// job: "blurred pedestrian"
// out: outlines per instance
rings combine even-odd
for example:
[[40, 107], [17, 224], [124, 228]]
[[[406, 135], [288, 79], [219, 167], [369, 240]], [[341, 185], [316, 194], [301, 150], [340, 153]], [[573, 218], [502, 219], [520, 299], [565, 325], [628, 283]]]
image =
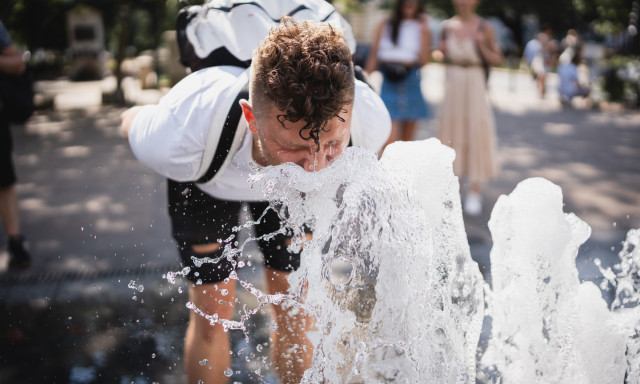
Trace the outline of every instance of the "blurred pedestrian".
[[526, 44], [523, 54], [523, 58], [527, 63], [534, 78], [540, 98], [544, 98], [546, 94], [546, 85], [547, 75], [554, 63], [557, 47], [557, 42], [552, 37], [552, 32], [550, 27], [546, 27], [536, 34], [535, 37]]
[[479, 0], [453, 0], [456, 13], [455, 16], [443, 22], [439, 49], [443, 52], [446, 66], [445, 81], [445, 95], [438, 114], [438, 125], [437, 134], [442, 143], [456, 149], [456, 158], [454, 164], [454, 171], [456, 175], [467, 178], [469, 184], [464, 201], [463, 208], [468, 215], [478, 215], [482, 212], [481, 184], [494, 178], [496, 173], [496, 139], [494, 118], [487, 95], [487, 79], [489, 66], [501, 64], [502, 55], [496, 41], [495, 33], [491, 25], [474, 12]]
[[[17, 179], [12, 159], [12, 140], [10, 125], [9, 111], [4, 107], [9, 101], [2, 99], [0, 103], [0, 215], [8, 238], [9, 268], [14, 269], [24, 269], [29, 267], [31, 263], [31, 257], [25, 246], [25, 237], [21, 234], [19, 217], [18, 200], [16, 188]], [[8, 32], [0, 20], [0, 71], [3, 75], [14, 76], [20, 75], [26, 70], [22, 55], [12, 42]]]
[[562, 39], [561, 44], [562, 53], [559, 56], [558, 61], [558, 65], [567, 64], [571, 63], [578, 50], [580, 49], [580, 41], [579, 36], [574, 29], [569, 29], [566, 36]]
[[381, 22], [377, 29], [367, 61], [365, 70], [368, 74], [378, 69], [382, 72], [383, 78], [381, 89], [381, 97], [390, 114], [392, 121], [392, 132], [386, 145], [398, 140], [409, 141], [414, 139], [418, 119], [429, 118], [429, 108], [421, 92], [420, 73], [420, 68], [428, 63], [430, 58], [430, 35], [427, 23], [427, 16], [423, 11], [423, 4], [417, 0], [397, 0], [392, 17]]
[[[122, 128], [136, 157], [152, 169], [169, 178], [169, 206], [173, 231], [184, 266], [189, 268], [189, 301], [210, 318], [191, 311], [185, 339], [185, 363], [190, 382], [226, 383], [231, 369], [230, 342], [223, 322], [232, 318], [236, 296], [236, 281], [229, 278], [238, 266], [237, 256], [227, 258], [224, 250], [237, 225], [242, 204], [246, 201], [254, 217], [257, 237], [279, 232], [281, 222], [277, 212], [270, 210], [261, 191], [252, 188], [247, 179], [256, 167], [291, 162], [311, 172], [327, 167], [349, 144], [353, 132], [353, 143], [378, 152], [386, 141], [390, 130], [389, 116], [380, 98], [365, 83], [355, 80], [348, 39], [337, 25], [315, 22], [295, 22], [290, 17], [262, 37], [259, 27], [244, 37], [242, 51], [253, 53], [250, 71], [237, 65], [217, 65], [193, 72], [169, 91], [158, 104], [129, 109], [122, 114]], [[273, 366], [282, 383], [299, 383], [305, 370], [310, 366], [314, 348], [306, 335], [313, 327], [313, 319], [307, 314], [283, 303], [273, 307], [277, 330], [272, 333], [271, 352]], [[266, 288], [267, 294], [286, 294], [289, 290], [288, 274], [300, 266], [300, 255], [288, 252], [291, 234], [278, 233], [258, 241], [265, 263]], [[273, 16], [256, 5], [255, 12], [239, 13], [232, 24], [242, 31], [247, 18], [257, 25], [271, 25]], [[282, 15], [299, 8], [299, 1], [278, 1]], [[325, 1], [305, 1], [305, 5], [315, 11], [329, 7]], [[204, 258], [219, 260], [215, 263], [197, 263]], [[329, 13], [337, 16], [330, 20], [338, 25], [337, 14], [330, 9]], [[197, 176], [204, 162], [206, 173]], [[325, 14], [318, 14], [319, 19], [326, 20]], [[210, 44], [210, 35], [203, 36]]]
[[588, 98], [590, 91], [589, 83], [585, 84], [579, 73], [579, 66], [581, 63], [581, 55], [580, 50], [576, 50], [574, 55], [568, 63], [560, 63], [558, 67], [557, 72], [559, 79], [559, 84], [558, 89], [561, 105], [565, 108], [572, 106], [572, 99], [575, 97], [579, 97]]

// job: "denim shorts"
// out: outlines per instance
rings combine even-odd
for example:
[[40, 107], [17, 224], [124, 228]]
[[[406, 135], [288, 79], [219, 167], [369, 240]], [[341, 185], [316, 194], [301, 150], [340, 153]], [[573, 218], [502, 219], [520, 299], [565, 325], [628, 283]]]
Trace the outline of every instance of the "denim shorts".
[[430, 117], [430, 110], [422, 94], [420, 86], [420, 77], [419, 68], [414, 67], [409, 70], [408, 74], [402, 81], [396, 82], [391, 81], [383, 75], [383, 80], [381, 90], [381, 97], [389, 113], [392, 120], [414, 120], [426, 118]]
[[10, 128], [10, 124], [6, 121], [5, 121], [0, 114], [0, 188], [5, 188], [15, 184], [17, 179], [12, 158], [12, 153], [13, 149], [12, 144], [12, 138]]

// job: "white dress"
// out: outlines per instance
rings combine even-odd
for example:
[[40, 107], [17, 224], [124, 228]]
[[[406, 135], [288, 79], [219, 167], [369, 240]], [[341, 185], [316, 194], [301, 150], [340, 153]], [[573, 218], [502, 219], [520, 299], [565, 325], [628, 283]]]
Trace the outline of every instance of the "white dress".
[[451, 147], [456, 150], [456, 158], [454, 162], [454, 173], [458, 176], [467, 176], [471, 182], [484, 182], [493, 179], [497, 173], [496, 156], [496, 138], [494, 116], [487, 96], [485, 72], [475, 42], [469, 38], [460, 38], [449, 32], [446, 41], [446, 52], [447, 62], [445, 78], [446, 85], [444, 98], [438, 112], [438, 137], [442, 143]]

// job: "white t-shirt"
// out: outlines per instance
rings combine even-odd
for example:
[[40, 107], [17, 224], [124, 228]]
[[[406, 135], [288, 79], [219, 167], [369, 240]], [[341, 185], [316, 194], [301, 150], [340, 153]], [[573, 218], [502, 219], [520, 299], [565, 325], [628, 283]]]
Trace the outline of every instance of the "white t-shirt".
[[[228, 98], [235, 99], [237, 95], [234, 86], [238, 77], [245, 71], [240, 67], [220, 66], [203, 69], [188, 76], [171, 89], [157, 104], [143, 107], [133, 121], [129, 133], [129, 142], [133, 152], [140, 162], [162, 175], [180, 182], [194, 181], [202, 162], [207, 139], [210, 134], [219, 134], [222, 127], [212, 123], [219, 112], [226, 116], [229, 111], [227, 107], [220, 107], [228, 104]], [[246, 127], [246, 121], [241, 117], [238, 128], [246, 131], [239, 148], [233, 155], [231, 163], [217, 174], [214, 182], [198, 185], [205, 192], [219, 199], [238, 201], [262, 201], [264, 197], [261, 191], [251, 189], [248, 179], [249, 174], [253, 172], [252, 161], [252, 134]], [[387, 140], [391, 127], [390, 117], [382, 101], [376, 93], [364, 83], [356, 81], [355, 99], [352, 117], [351, 137], [353, 144], [378, 152]]]
[[394, 44], [391, 37], [392, 27], [390, 23], [386, 23], [383, 27], [378, 49], [378, 59], [383, 62], [397, 62], [418, 63], [422, 48], [421, 41], [422, 40], [421, 21], [420, 20], [405, 20], [401, 21], [398, 32], [398, 38], [396, 44]]

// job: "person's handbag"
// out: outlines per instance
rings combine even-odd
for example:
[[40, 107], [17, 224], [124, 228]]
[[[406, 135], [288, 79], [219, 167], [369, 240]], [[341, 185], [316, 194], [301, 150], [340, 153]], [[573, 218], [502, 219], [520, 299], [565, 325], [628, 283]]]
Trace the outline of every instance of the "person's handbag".
[[35, 108], [34, 103], [34, 92], [32, 75], [27, 69], [20, 75], [10, 75], [0, 73], [0, 112], [9, 122], [23, 124], [33, 113]]
[[404, 80], [408, 75], [411, 69], [402, 64], [396, 63], [382, 63], [381, 66], [381, 70], [386, 78], [392, 82], [400, 82]]
[[[481, 59], [482, 65], [484, 71], [485, 77], [485, 81], [487, 84], [489, 79], [490, 73], [490, 66], [489, 64], [482, 53], [479, 46], [476, 43], [476, 49]], [[484, 33], [485, 29], [485, 25], [486, 21], [482, 18], [478, 26], [478, 31]]]

